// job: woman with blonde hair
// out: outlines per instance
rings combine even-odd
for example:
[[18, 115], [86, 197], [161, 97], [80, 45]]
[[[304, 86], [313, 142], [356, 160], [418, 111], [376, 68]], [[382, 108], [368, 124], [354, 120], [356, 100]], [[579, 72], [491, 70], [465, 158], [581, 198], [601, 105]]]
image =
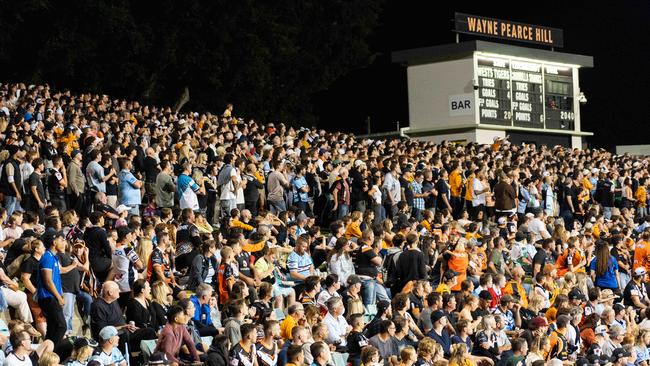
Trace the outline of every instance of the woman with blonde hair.
[[635, 339], [634, 346], [636, 353], [637, 357], [634, 365], [640, 365], [647, 366], [650, 362], [650, 349], [647, 347], [650, 346], [650, 330], [645, 330], [641, 329], [638, 333]]
[[525, 366], [532, 366], [535, 361], [545, 361], [546, 355], [551, 351], [551, 346], [548, 336], [536, 336], [530, 346], [530, 351], [528, 355], [525, 359]]
[[474, 362], [469, 359], [469, 354], [466, 343], [458, 343], [451, 346], [451, 355], [449, 359], [449, 366], [477, 366]]
[[497, 323], [494, 316], [490, 314], [483, 316], [478, 328], [479, 330], [476, 334], [475, 340], [474, 353], [477, 356], [485, 357], [495, 359], [497, 359], [500, 353], [498, 347]]
[[85, 366], [92, 355], [94, 351], [94, 348], [98, 346], [97, 342], [91, 339], [81, 337], [76, 339], [73, 346], [73, 350], [69, 360], [66, 362], [66, 366]]
[[172, 294], [171, 288], [163, 281], [156, 281], [151, 287], [152, 301], [150, 305], [152, 310], [152, 326], [156, 331], [160, 329], [165, 325], [167, 320], [166, 315], [168, 310], [172, 303], [170, 298]]
[[60, 362], [60, 358], [56, 353], [52, 352], [46, 352], [40, 357], [38, 362], [38, 366], [58, 366]]

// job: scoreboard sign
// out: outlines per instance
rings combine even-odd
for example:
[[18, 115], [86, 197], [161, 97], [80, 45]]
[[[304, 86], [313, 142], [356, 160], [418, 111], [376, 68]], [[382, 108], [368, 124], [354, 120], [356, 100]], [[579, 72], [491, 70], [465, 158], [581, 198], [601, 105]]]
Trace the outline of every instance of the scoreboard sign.
[[559, 29], [535, 25], [514, 22], [484, 17], [460, 13], [455, 13], [455, 32], [502, 39], [532, 43], [553, 47], [563, 47], [563, 31]]
[[526, 62], [505, 58], [477, 56], [476, 78], [475, 86], [478, 92], [477, 104], [480, 123], [522, 127], [560, 129], [573, 129], [574, 122], [573, 83], [573, 70], [568, 67], [561, 67], [542, 63]]

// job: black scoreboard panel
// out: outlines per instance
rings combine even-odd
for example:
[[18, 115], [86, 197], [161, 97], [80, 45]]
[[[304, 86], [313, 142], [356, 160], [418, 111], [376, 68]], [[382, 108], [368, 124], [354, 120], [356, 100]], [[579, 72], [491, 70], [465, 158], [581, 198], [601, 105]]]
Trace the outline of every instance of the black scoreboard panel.
[[479, 123], [534, 128], [565, 129], [573, 129], [574, 112], [573, 107], [573, 82], [571, 69], [551, 66], [541, 63], [516, 61], [503, 58], [488, 58], [478, 57], [477, 62], [477, 80], [475, 84], [478, 90]]
[[566, 129], [573, 130], [575, 120], [573, 91], [573, 80], [572, 69], [568, 68], [558, 68], [550, 66], [545, 66], [545, 97], [546, 127], [550, 129]]
[[484, 123], [502, 125], [511, 125], [512, 120], [512, 116], [510, 82], [510, 66], [508, 60], [490, 60], [478, 59], [478, 90], [479, 96], [478, 101], [480, 122]]
[[513, 100], [512, 104], [513, 110], [513, 121], [514, 126], [523, 127], [544, 128], [543, 80], [542, 69], [542, 64], [537, 64], [511, 61], [511, 75]]

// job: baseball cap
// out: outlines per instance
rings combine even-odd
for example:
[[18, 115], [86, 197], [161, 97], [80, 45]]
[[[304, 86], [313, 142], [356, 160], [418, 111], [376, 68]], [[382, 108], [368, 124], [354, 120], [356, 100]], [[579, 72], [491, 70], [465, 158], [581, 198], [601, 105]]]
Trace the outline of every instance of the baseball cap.
[[74, 341], [73, 345], [73, 349], [76, 350], [80, 349], [87, 346], [94, 348], [98, 346], [98, 344], [95, 340], [86, 338], [84, 337], [79, 337]]
[[577, 288], [575, 288], [571, 290], [568, 295], [569, 299], [572, 300], [578, 299], [582, 301], [586, 301], [587, 299], [585, 295]]
[[458, 276], [459, 273], [455, 271], [451, 270], [446, 270], [443, 275], [443, 277], [445, 280], [449, 280], [457, 276]]
[[504, 216], [498, 218], [497, 222], [499, 225], [503, 225], [507, 223], [507, 221], [506, 217], [502, 217]]
[[539, 317], [536, 317], [531, 320], [531, 325], [536, 329], [540, 329], [538, 328], [544, 327], [549, 325], [545, 317], [537, 316]]
[[599, 335], [604, 336], [607, 332], [607, 326], [604, 325], [600, 325], [595, 328], [594, 333], [597, 337]]
[[492, 300], [492, 297], [488, 290], [482, 290], [479, 294], [479, 298], [485, 300]]
[[42, 240], [45, 247], [48, 248], [52, 247], [52, 246], [57, 238], [61, 237], [65, 238], [65, 236], [62, 231], [58, 231], [50, 230], [43, 235]]
[[431, 322], [434, 324], [438, 321], [444, 317], [446, 317], [446, 314], [441, 310], [436, 310], [438, 311], [434, 311], [431, 315]]
[[631, 352], [622, 347], [618, 348], [617, 348], [612, 351], [611, 361], [616, 362], [622, 358], [629, 357], [631, 356]]
[[646, 275], [646, 271], [645, 267], [639, 267], [634, 270], [635, 277], [636, 276], [642, 276]]
[[102, 328], [99, 334], [100, 338], [106, 341], [118, 335], [118, 330], [113, 326], [107, 326], [103, 328]]
[[154, 352], [149, 358], [147, 365], [167, 365], [171, 364], [171, 361], [169, 360], [164, 352]]
[[385, 311], [389, 308], [391, 304], [389, 301], [385, 300], [380, 300], [377, 304], [377, 315], [381, 315], [385, 313]]

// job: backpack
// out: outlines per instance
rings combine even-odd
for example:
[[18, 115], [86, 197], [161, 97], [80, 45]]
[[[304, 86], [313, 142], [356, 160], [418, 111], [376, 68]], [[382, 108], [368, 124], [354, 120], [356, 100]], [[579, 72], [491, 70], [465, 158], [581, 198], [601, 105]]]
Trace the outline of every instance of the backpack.
[[31, 254], [29, 254], [25, 253], [16, 258], [8, 267], [7, 265], [7, 273], [8, 277], [13, 279], [14, 278], [19, 276], [20, 274], [20, 268], [22, 264]]

